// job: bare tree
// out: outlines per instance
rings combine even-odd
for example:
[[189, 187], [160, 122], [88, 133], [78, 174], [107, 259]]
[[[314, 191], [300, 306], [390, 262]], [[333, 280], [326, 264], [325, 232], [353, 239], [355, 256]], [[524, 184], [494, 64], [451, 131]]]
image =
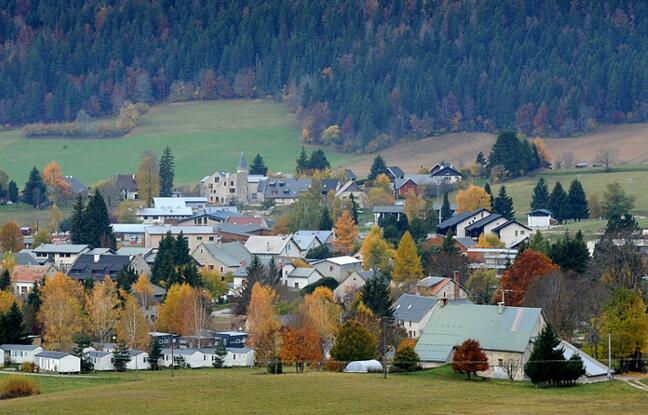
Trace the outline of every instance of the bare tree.
[[563, 169], [570, 169], [574, 168], [575, 164], [575, 155], [570, 151], [563, 153], [560, 158], [560, 165], [561, 165]]
[[510, 382], [513, 382], [515, 379], [522, 366], [522, 363], [520, 359], [509, 359], [505, 361], [503, 360], [500, 361], [500, 367], [507, 377]]
[[595, 161], [598, 164], [604, 167], [606, 172], [610, 172], [610, 166], [614, 164], [618, 161], [618, 152], [609, 148], [601, 148], [597, 154]]

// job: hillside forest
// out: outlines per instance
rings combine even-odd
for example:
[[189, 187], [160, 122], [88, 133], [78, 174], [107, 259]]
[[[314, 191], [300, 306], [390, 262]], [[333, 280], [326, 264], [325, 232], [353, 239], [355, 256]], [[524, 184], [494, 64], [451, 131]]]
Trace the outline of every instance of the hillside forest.
[[271, 97], [282, 101], [300, 117], [304, 142], [334, 145], [345, 150], [377, 150], [402, 137], [422, 137], [450, 131], [493, 131], [511, 127], [527, 135], [564, 136], [593, 129], [599, 124], [646, 121], [648, 117], [648, 2], [633, 0], [522, 1], [338, 0], [161, 0], [154, 2], [135, 0], [70, 0], [65, 2], [34, 0], [0, 0], [0, 124], [7, 127], [39, 122], [68, 122], [89, 116], [93, 118], [117, 114], [127, 101], [138, 103], [208, 99]]

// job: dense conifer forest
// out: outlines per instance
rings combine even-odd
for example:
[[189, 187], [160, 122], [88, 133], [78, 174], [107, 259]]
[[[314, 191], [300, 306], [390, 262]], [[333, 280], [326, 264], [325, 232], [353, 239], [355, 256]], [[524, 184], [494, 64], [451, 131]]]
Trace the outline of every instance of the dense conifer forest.
[[36, 122], [73, 121], [81, 109], [93, 117], [117, 113], [125, 101], [151, 103], [166, 100], [273, 97], [300, 115], [305, 142], [322, 142], [346, 149], [378, 149], [403, 136], [422, 136], [454, 130], [493, 130], [512, 127], [529, 135], [567, 135], [595, 128], [597, 124], [648, 120], [648, 2], [641, 0], [513, 0], [491, 1], [375, 0], [68, 0], [64, 1], [0, 0], [0, 124], [17, 125]]

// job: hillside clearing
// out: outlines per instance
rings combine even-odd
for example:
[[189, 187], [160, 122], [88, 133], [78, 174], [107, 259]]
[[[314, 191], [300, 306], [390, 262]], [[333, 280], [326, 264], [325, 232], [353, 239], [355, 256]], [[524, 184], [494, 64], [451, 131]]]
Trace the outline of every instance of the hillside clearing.
[[120, 374], [111, 374], [107, 376], [124, 376], [132, 380], [126, 387], [121, 383], [84, 387], [83, 392], [71, 390], [0, 402], [0, 414], [68, 414], [71, 410], [76, 414], [114, 413], [133, 414], [225, 413], [230, 414], [269, 413], [295, 414], [312, 413], [324, 414], [431, 413], [532, 414], [583, 413], [612, 413], [641, 414], [645, 412], [646, 394], [621, 382], [594, 384], [568, 388], [535, 389], [528, 383], [510, 384], [504, 381], [468, 381], [454, 375], [446, 368], [423, 372], [412, 375], [391, 375], [385, 381], [379, 373], [366, 375], [314, 372], [298, 375], [285, 368], [289, 373], [278, 376], [265, 375], [260, 369], [203, 370], [182, 370], [176, 372], [176, 376], [172, 381], [169, 371]]

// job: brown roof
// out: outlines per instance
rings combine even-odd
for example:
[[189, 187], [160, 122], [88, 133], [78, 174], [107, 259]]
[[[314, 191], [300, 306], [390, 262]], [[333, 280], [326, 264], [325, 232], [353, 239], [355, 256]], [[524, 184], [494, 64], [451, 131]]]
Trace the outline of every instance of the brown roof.
[[237, 216], [230, 216], [226, 219], [226, 223], [238, 225], [245, 225], [252, 224], [264, 226], [263, 217]]
[[11, 277], [14, 282], [32, 282], [30, 283], [40, 282], [47, 274], [51, 268], [50, 266], [32, 265], [16, 265], [13, 270]]

